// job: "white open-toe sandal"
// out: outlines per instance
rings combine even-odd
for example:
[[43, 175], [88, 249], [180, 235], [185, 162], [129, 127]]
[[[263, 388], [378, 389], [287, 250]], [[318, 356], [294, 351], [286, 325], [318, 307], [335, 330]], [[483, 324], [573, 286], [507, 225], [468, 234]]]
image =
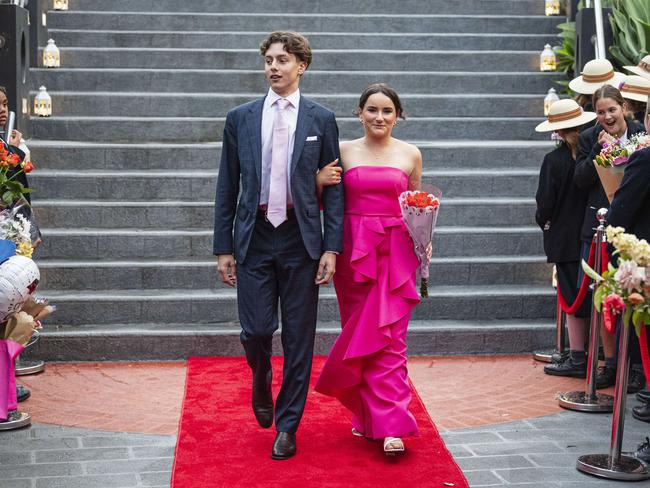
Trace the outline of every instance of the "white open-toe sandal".
[[383, 444], [383, 448], [386, 455], [394, 455], [405, 451], [405, 447], [403, 442], [401, 438], [395, 437], [386, 437]]

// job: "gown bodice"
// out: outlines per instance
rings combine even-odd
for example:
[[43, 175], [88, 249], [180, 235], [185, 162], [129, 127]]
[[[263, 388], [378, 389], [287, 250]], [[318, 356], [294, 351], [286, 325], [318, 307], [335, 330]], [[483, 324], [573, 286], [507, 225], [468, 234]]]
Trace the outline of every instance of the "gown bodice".
[[353, 215], [368, 215], [402, 217], [398, 198], [400, 194], [408, 189], [408, 176], [402, 169], [390, 166], [368, 165], [359, 165], [349, 169], [344, 173], [345, 195], [345, 213]]

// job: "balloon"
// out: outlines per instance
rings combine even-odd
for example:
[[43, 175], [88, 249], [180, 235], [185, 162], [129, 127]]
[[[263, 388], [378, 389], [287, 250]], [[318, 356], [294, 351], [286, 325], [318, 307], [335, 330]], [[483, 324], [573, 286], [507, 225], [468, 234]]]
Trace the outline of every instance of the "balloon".
[[22, 256], [12, 256], [0, 265], [0, 321], [4, 321], [9, 314], [19, 311], [26, 300], [35, 290], [38, 285], [40, 278], [40, 274], [38, 268], [32, 259]]

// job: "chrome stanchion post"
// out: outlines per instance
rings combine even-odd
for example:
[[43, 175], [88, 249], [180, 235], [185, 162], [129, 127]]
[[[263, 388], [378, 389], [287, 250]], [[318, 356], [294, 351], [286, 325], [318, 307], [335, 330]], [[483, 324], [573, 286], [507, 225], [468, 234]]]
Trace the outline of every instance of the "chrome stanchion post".
[[[591, 322], [586, 381], [586, 391], [573, 391], [561, 394], [558, 399], [559, 406], [570, 410], [607, 413], [613, 410], [614, 398], [610, 395], [596, 393], [595, 381], [598, 362], [598, 355], [600, 339], [600, 332], [602, 325], [602, 314], [598, 312], [594, 303], [592, 293], [592, 303]], [[601, 207], [596, 214], [599, 224], [596, 230], [595, 241], [595, 256], [594, 269], [599, 273], [602, 265], [601, 243], [606, 242], [605, 226], [606, 222], [607, 209]]]
[[579, 457], [576, 466], [578, 470], [592, 475], [609, 479], [628, 481], [637, 481], [650, 478], [650, 472], [642, 462], [634, 457], [626, 456], [621, 454], [625, 415], [629, 365], [628, 350], [630, 329], [633, 325], [629, 324], [623, 326], [618, 353], [617, 378], [616, 382], [614, 407], [612, 419], [612, 430], [609, 454], [590, 454]]
[[559, 290], [558, 293], [558, 297], [556, 303], [556, 346], [554, 351], [546, 350], [535, 351], [533, 354], [533, 359], [537, 361], [547, 363], [558, 362], [562, 360], [566, 354], [565, 349], [565, 327], [564, 323], [565, 315], [561, 307], [559, 297]]

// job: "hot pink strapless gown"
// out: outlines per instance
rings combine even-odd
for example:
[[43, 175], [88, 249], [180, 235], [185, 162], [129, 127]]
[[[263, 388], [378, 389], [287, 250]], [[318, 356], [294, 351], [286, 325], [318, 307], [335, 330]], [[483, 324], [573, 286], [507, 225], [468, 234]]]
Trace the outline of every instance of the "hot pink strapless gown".
[[414, 417], [408, 410], [411, 397], [406, 361], [406, 333], [411, 310], [420, 302], [415, 286], [415, 274], [418, 264], [412, 241], [404, 224], [397, 197], [408, 188], [408, 175], [398, 168], [377, 166], [358, 166], [350, 169], [344, 175], [345, 197], [344, 251], [338, 257], [334, 283], [340, 311], [342, 330], [333, 347], [316, 385], [316, 391], [338, 398], [353, 414], [352, 425], [367, 437], [377, 439], [389, 436], [404, 437], [418, 434], [418, 429]]

